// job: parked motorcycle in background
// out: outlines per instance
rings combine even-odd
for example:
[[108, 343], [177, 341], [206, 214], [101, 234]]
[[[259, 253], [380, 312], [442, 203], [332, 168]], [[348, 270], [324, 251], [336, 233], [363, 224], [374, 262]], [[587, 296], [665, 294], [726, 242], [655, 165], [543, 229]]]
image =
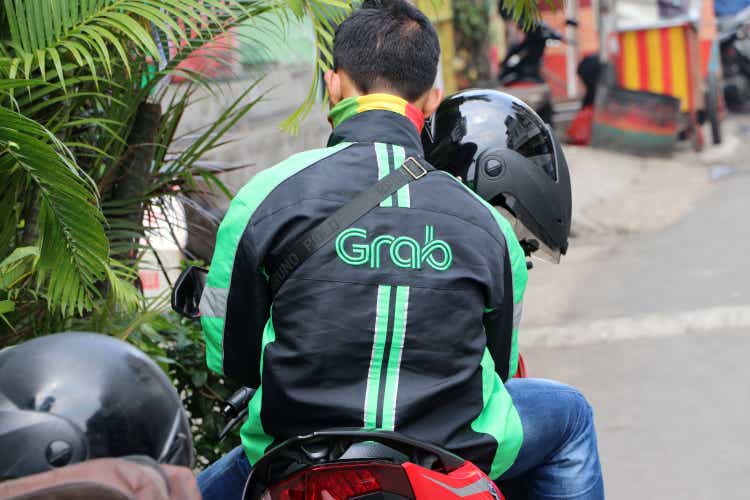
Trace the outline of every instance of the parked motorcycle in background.
[[[500, 65], [498, 78], [500, 85], [498, 89], [521, 99], [533, 108], [545, 123], [553, 124], [554, 111], [551, 91], [542, 72], [545, 48], [549, 45], [563, 43], [572, 44], [573, 40], [568, 40], [562, 35], [543, 22], [539, 22], [524, 32], [521, 40], [511, 44], [505, 57]], [[513, 20], [500, 4], [500, 13], [507, 23], [513, 23]], [[573, 20], [566, 20], [566, 25], [575, 27], [579, 24]]]
[[728, 110], [736, 112], [743, 111], [748, 108], [746, 103], [750, 100], [750, 5], [734, 15], [723, 17], [718, 20], [718, 26], [721, 60], [724, 82], [724, 97]]

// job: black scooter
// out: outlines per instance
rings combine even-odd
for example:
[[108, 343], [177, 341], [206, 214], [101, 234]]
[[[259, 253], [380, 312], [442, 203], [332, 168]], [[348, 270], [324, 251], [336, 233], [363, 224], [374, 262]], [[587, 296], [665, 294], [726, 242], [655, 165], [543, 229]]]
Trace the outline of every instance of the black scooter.
[[[544, 52], [549, 43], [559, 42], [572, 43], [562, 35], [543, 22], [539, 22], [526, 33], [524, 39], [519, 43], [512, 46], [500, 65], [499, 82], [503, 90], [522, 99], [530, 105], [545, 122], [552, 123], [554, 109], [550, 90], [542, 74], [542, 67]], [[572, 26], [577, 26], [577, 22], [567, 19], [566, 24]]]

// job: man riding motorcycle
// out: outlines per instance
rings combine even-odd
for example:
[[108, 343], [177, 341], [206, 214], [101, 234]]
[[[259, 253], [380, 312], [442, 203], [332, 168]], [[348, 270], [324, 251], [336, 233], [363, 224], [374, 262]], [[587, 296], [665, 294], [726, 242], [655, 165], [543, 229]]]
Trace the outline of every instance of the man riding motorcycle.
[[[438, 109], [442, 92], [434, 88], [440, 48], [434, 28], [420, 10], [403, 0], [366, 3], [338, 27], [333, 45], [334, 69], [324, 75], [332, 107], [329, 117], [334, 128], [327, 148], [301, 153], [257, 175], [236, 195], [222, 224], [200, 306], [210, 368], [245, 385], [256, 387], [241, 434], [243, 444], [198, 475], [204, 499], [239, 498], [252, 465], [273, 445], [293, 436], [335, 426], [391, 430], [442, 446], [477, 464], [496, 480], [543, 466], [545, 472], [534, 485], [536, 498], [603, 498], [591, 409], [575, 389], [543, 381], [530, 381], [512, 394], [505, 383], [517, 367], [516, 334], [527, 275], [526, 257], [510, 223], [490, 205], [450, 175], [425, 167], [421, 134], [425, 118]], [[276, 278], [288, 263], [288, 249], [360, 194], [407, 163], [414, 181], [402, 186], [349, 226], [336, 227], [336, 237], [291, 266], [279, 286]], [[537, 170], [552, 170], [561, 189], [569, 188], [562, 152], [555, 154], [552, 134], [531, 134], [540, 119], [525, 109], [493, 118], [517, 121], [505, 124], [508, 146]], [[561, 212], [557, 240], [527, 239], [528, 252], [544, 243], [565, 252], [571, 210]], [[471, 116], [461, 116], [454, 135], [482, 126]], [[472, 162], [480, 147], [465, 143], [461, 159]], [[439, 111], [434, 124], [436, 135], [447, 129]], [[518, 216], [521, 205], [508, 198], [505, 203]], [[544, 145], [547, 156], [535, 154]], [[471, 182], [468, 168], [463, 179]]]
[[168, 499], [198, 500], [200, 496], [191, 470], [193, 453], [192, 440], [187, 418], [178, 395], [167, 377], [157, 365], [143, 353], [125, 342], [100, 334], [73, 332], [43, 336], [0, 351], [0, 482], [0, 498], [29, 500], [47, 498], [63, 499], [84, 498], [108, 499], [135, 498], [147, 500]]
[[[492, 90], [469, 90], [452, 95], [443, 101], [423, 134], [425, 157], [435, 166], [459, 178], [488, 205], [503, 214], [502, 221], [514, 229], [505, 234], [515, 234], [525, 255], [533, 255], [557, 264], [567, 249], [571, 217], [571, 192], [568, 168], [560, 145], [549, 128], [530, 107], [515, 97]], [[502, 481], [522, 477], [530, 498], [603, 499], [603, 486], [591, 409], [581, 394], [571, 387], [547, 380], [519, 378], [505, 381], [505, 386], [520, 417], [523, 436], [523, 443], [511, 467], [501, 475]], [[514, 274], [512, 287], [516, 305], [514, 315], [519, 319], [525, 282], [519, 282]], [[513, 329], [510, 353], [511, 374], [518, 359], [517, 328]]]

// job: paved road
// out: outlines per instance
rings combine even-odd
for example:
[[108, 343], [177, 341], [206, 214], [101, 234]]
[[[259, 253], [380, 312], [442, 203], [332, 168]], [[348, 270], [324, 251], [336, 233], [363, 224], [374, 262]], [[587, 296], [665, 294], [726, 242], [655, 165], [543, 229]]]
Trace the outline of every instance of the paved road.
[[578, 387], [586, 394], [595, 411], [607, 496], [611, 500], [686, 499], [712, 499], [737, 500], [750, 498], [748, 482], [750, 475], [750, 365], [750, 330], [733, 332], [714, 332], [678, 337], [635, 340], [548, 349], [531, 349], [524, 352], [531, 375], [560, 380]]
[[531, 273], [529, 283], [530, 291], [526, 306], [530, 328], [549, 325], [566, 327], [609, 318], [631, 318], [649, 315], [668, 317], [692, 311], [705, 311], [708, 322], [714, 321], [713, 328], [727, 327], [726, 321], [712, 315], [714, 309], [730, 306], [746, 309], [750, 319], [750, 188], [750, 168], [738, 172], [717, 182], [715, 188], [678, 222], [662, 230], [616, 238], [604, 245], [579, 248], [574, 247], [569, 260], [567, 256], [559, 266], [541, 265]]
[[[608, 499], [750, 499], [750, 317], [750, 176], [744, 171], [721, 181], [709, 196], [679, 222], [659, 232], [626, 236], [617, 245], [595, 251], [576, 262], [560, 284], [569, 296], [562, 313], [550, 318], [545, 336], [534, 336], [534, 328], [526, 330], [529, 337], [520, 341], [532, 375], [560, 380], [581, 388], [595, 407]], [[594, 336], [597, 328], [611, 330], [619, 340], [602, 341]], [[557, 333], [565, 339], [561, 342], [536, 342]], [[736, 329], [726, 329], [731, 322]]]
[[690, 213], [676, 224], [654, 234], [645, 234], [625, 240], [607, 254], [592, 262], [590, 267], [591, 285], [582, 288], [571, 308], [571, 314], [580, 320], [614, 316], [674, 312], [718, 306], [750, 304], [750, 176], [743, 172], [722, 180], [715, 190]]

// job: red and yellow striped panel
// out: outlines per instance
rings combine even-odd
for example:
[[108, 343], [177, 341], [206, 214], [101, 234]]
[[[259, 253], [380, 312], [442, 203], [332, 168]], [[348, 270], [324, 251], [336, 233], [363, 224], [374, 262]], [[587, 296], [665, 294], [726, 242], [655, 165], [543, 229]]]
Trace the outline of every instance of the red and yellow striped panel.
[[620, 52], [616, 62], [617, 68], [618, 83], [623, 87], [630, 90], [647, 91], [670, 95], [680, 99], [682, 112], [686, 112], [695, 109], [695, 87], [691, 61], [694, 56], [696, 39], [688, 26], [676, 26], [672, 27], [619, 32]]

